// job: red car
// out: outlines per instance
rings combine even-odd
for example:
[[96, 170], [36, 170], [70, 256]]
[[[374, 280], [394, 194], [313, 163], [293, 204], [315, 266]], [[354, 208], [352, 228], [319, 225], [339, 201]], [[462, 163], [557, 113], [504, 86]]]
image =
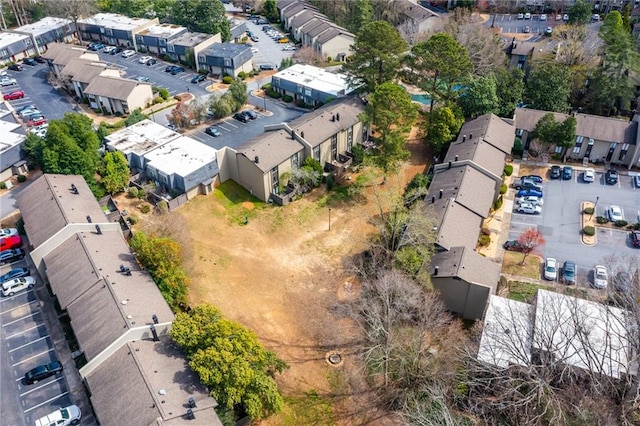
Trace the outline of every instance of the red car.
[[47, 118], [41, 117], [40, 118], [32, 119], [27, 122], [27, 126], [30, 127], [32, 127], [39, 126], [48, 122]]
[[14, 235], [12, 236], [11, 236], [0, 238], [0, 251], [12, 249], [16, 248], [20, 248], [22, 245], [22, 241], [20, 236], [18, 235]]
[[19, 90], [15, 91], [13, 91], [9, 93], [4, 95], [4, 100], [12, 100], [24, 98], [25, 95], [23, 91]]

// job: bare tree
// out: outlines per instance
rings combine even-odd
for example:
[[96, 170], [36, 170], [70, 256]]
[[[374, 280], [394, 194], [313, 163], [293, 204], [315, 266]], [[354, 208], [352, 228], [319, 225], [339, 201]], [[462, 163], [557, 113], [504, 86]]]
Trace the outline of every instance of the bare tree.
[[193, 119], [193, 112], [189, 106], [189, 105], [183, 102], [179, 102], [174, 109], [172, 109], [170, 113], [166, 115], [168, 122], [179, 128], [189, 128]]
[[69, 19], [73, 22], [80, 44], [83, 43], [81, 32], [78, 27], [78, 20], [92, 15], [97, 9], [96, 0], [50, 0], [45, 3], [48, 11], [51, 15], [63, 18]]
[[545, 244], [545, 240], [541, 232], [534, 228], [527, 228], [520, 236], [518, 239], [519, 251], [523, 252], [523, 258], [520, 264], [524, 265], [528, 256], [531, 254], [536, 252], [541, 246]]
[[320, 54], [315, 51], [312, 47], [307, 46], [303, 46], [293, 54], [293, 58], [296, 63], [300, 63], [314, 65], [318, 65], [323, 64], [324, 60]]

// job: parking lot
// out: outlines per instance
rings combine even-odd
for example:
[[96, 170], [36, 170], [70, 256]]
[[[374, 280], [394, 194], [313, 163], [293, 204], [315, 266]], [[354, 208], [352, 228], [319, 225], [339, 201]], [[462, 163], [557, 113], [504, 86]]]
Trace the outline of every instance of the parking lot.
[[[0, 382], [2, 398], [2, 424], [11, 425], [33, 425], [36, 420], [61, 408], [74, 404], [87, 406], [81, 402], [71, 393], [65, 375], [76, 374], [73, 362], [67, 353], [67, 359], [61, 359], [56, 348], [56, 343], [66, 344], [66, 342], [54, 342], [44, 309], [53, 309], [50, 299], [42, 302], [40, 296], [49, 296], [36, 276], [36, 288], [20, 292], [11, 297], [0, 298], [0, 355], [1, 361], [0, 370], [1, 378]], [[33, 368], [56, 360], [61, 362], [66, 369], [62, 373], [30, 385], [25, 384], [23, 379], [26, 372]], [[13, 268], [26, 266], [25, 259], [2, 267], [0, 273], [4, 274]], [[90, 410], [84, 409], [82, 424], [89, 425], [95, 422]], [[59, 327], [59, 323], [52, 326]]]
[[538, 215], [530, 215], [513, 212], [508, 239], [516, 240], [525, 229], [533, 227], [541, 231], [546, 241], [539, 254], [544, 258], [553, 257], [561, 264], [566, 260], [575, 261], [578, 271], [577, 284], [584, 286], [591, 286], [593, 279], [593, 269], [595, 265], [606, 263], [606, 258], [614, 253], [619, 256], [630, 255], [640, 255], [640, 250], [631, 247], [628, 230], [597, 227], [597, 244], [589, 247], [583, 243], [581, 237], [581, 203], [587, 201], [594, 203], [598, 201], [594, 216], [604, 216], [611, 205], [617, 205], [621, 207], [624, 219], [631, 223], [640, 222], [640, 188], [633, 187], [632, 176], [620, 175], [617, 185], [605, 185], [603, 171], [596, 171], [594, 183], [587, 183], [582, 180], [582, 169], [574, 169], [573, 178], [569, 180], [548, 180], [548, 173], [542, 185], [544, 194], [542, 213]]

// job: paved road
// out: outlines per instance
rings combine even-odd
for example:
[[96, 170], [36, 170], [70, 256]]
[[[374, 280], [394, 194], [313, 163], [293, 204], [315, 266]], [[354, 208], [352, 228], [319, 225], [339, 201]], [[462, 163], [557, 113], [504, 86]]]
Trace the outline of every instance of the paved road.
[[[548, 27], [555, 27], [566, 23], [561, 20], [558, 20], [556, 14], [549, 13], [545, 22], [540, 20], [540, 14], [532, 14], [531, 19], [527, 20], [523, 19], [517, 19], [517, 14], [500, 14], [490, 15], [489, 19], [483, 23], [488, 27], [493, 26], [500, 29], [501, 33], [506, 34], [525, 34], [525, 27], [529, 27], [530, 32], [532, 39], [529, 41], [536, 41], [543, 38], [544, 30]], [[596, 33], [603, 22], [595, 22], [587, 25], [587, 30], [591, 33]]]

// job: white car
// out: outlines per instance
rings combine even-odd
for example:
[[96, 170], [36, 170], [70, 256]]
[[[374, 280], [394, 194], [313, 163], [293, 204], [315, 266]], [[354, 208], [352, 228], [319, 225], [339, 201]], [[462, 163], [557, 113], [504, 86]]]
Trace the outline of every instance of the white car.
[[18, 231], [17, 228], [4, 228], [0, 229], [0, 238], [5, 237], [11, 236], [18, 235]]
[[595, 170], [591, 168], [586, 168], [583, 175], [583, 181], [586, 182], [594, 182], [595, 178]]
[[103, 50], [104, 53], [109, 54], [115, 50], [116, 50], [116, 47], [114, 46], [106, 46]]
[[609, 209], [608, 210], [609, 219], [613, 222], [620, 220], [624, 220], [623, 219], [622, 211], [620, 207], [616, 205], [611, 205]]
[[545, 260], [544, 271], [544, 279], [554, 281], [557, 279], [558, 268], [558, 264], [555, 258], [548, 258]]
[[15, 278], [7, 281], [0, 284], [0, 289], [4, 297], [11, 297], [16, 293], [24, 290], [32, 288], [35, 284], [35, 279], [30, 276], [26, 276], [28, 277]]
[[293, 51], [297, 50], [296, 46], [290, 45], [286, 46], [281, 49], [284, 51]]
[[7, 86], [16, 85], [17, 83], [17, 81], [13, 78], [5, 76], [0, 79], [0, 85], [3, 86]]
[[149, 60], [154, 59], [150, 56], [144, 56], [140, 58], [139, 58], [138, 62], [141, 64], [146, 64]]
[[29, 132], [38, 136], [43, 139], [46, 137], [47, 132], [47, 128], [33, 128], [29, 130]]
[[524, 19], [527, 20], [531, 19], [531, 13], [527, 12], [526, 14], [525, 12]]
[[605, 267], [601, 265], [596, 265], [594, 272], [594, 287], [599, 289], [603, 289], [607, 287], [608, 283], [608, 276], [607, 271]]
[[79, 424], [81, 419], [81, 410], [76, 404], [60, 409], [35, 421], [35, 426], [49, 426], [53, 425], [58, 426], [67, 426]]
[[124, 58], [128, 58], [136, 54], [134, 50], [126, 50], [122, 52], [122, 57]]
[[542, 206], [544, 202], [542, 198], [534, 196], [523, 196], [521, 197], [517, 197], [516, 196], [515, 201], [517, 204], [528, 203], [535, 205]]
[[542, 211], [542, 207], [538, 205], [535, 205], [531, 203], [521, 203], [516, 209], [517, 212], [527, 214], [533, 214], [537, 215], [541, 213]]
[[547, 21], [547, 15], [545, 14], [541, 14], [539, 20], [542, 21]]

